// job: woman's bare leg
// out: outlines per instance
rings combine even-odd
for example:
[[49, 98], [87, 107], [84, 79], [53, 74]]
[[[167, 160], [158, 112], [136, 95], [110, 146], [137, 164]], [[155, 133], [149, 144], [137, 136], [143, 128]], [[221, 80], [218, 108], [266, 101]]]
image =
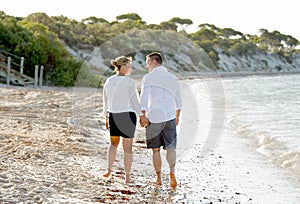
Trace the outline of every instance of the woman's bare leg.
[[116, 158], [117, 150], [118, 145], [120, 140], [120, 136], [110, 136], [110, 142], [111, 142], [108, 152], [108, 157], [107, 155], [108, 160], [107, 173], [106, 173], [102, 176], [107, 177], [109, 177], [110, 176], [112, 171], [112, 167]]
[[130, 174], [133, 158], [132, 154], [132, 150], [133, 138], [123, 138], [123, 143], [124, 157], [124, 161], [125, 177], [125, 183], [129, 183], [130, 181]]

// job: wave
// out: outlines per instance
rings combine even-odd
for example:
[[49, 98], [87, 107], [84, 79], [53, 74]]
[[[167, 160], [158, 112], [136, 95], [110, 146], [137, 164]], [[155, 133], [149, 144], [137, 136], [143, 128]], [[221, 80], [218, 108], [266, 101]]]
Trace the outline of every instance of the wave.
[[258, 138], [258, 146], [256, 150], [261, 153], [265, 155], [271, 162], [282, 168], [287, 169], [291, 171], [296, 174], [300, 175], [300, 149], [293, 150], [289, 150], [284, 142], [274, 138], [264, 135], [263, 135]]
[[300, 176], [300, 149], [289, 149], [284, 141], [277, 139], [279, 138], [272, 137], [268, 131], [255, 129], [251, 124], [239, 121], [238, 116], [234, 114], [227, 116], [227, 122], [231, 129], [231, 131], [240, 137], [246, 138], [250, 140], [252, 144], [256, 151], [264, 155], [266, 159], [279, 167], [286, 169], [299, 176]]

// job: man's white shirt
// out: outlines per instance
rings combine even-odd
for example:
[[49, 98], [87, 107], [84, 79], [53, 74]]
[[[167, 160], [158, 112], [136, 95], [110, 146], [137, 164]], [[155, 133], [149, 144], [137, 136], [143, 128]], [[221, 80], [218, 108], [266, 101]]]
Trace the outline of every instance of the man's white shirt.
[[179, 85], [177, 77], [173, 74], [167, 71], [166, 67], [160, 66], [155, 68], [149, 73], [144, 76], [142, 80], [142, 89], [140, 101], [142, 109], [146, 111], [146, 116], [150, 122], [155, 123], [159, 123], [171, 120], [176, 118], [176, 110], [182, 109], [182, 102]]

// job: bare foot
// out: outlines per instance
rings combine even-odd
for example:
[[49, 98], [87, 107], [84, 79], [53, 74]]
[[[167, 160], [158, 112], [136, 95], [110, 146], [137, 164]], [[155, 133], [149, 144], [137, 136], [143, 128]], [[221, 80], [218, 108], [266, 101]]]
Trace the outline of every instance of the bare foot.
[[176, 188], [177, 184], [177, 183], [174, 173], [172, 173], [174, 172], [170, 173], [170, 187], [174, 189]]
[[112, 173], [108, 172], [102, 175], [102, 176], [106, 178], [108, 178], [112, 175], [110, 174]]
[[130, 178], [130, 174], [126, 174], [125, 177], [125, 184], [130, 184], [131, 182]]
[[157, 177], [156, 181], [156, 185], [162, 185], [161, 174], [160, 170], [159, 172], [158, 170], [156, 173], [156, 179]]
[[160, 178], [157, 178], [156, 183], [156, 185], [162, 185], [162, 182]]

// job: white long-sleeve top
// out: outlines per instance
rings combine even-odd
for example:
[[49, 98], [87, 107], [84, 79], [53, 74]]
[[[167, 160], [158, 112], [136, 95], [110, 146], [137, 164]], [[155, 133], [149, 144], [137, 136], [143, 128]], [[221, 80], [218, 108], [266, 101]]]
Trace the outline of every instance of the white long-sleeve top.
[[140, 97], [142, 110], [146, 110], [146, 116], [150, 122], [155, 123], [159, 123], [171, 120], [176, 118], [176, 110], [182, 109], [182, 100], [178, 81], [177, 77], [173, 74], [167, 71], [166, 67], [160, 66], [155, 68], [149, 73], [144, 76], [142, 80], [141, 99]]
[[105, 83], [103, 87], [103, 113], [105, 114], [108, 112], [114, 113], [127, 112], [131, 111], [136, 113], [139, 117], [140, 116], [142, 115], [139, 97], [135, 81], [131, 78], [126, 76], [121, 76], [115, 75], [106, 79]]

